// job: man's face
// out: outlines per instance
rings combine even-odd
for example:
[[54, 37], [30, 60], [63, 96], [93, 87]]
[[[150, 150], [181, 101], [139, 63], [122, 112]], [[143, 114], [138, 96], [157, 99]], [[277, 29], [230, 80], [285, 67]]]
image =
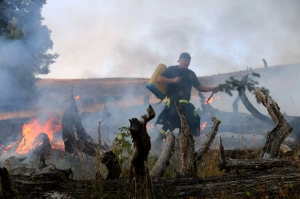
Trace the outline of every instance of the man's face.
[[188, 67], [190, 63], [190, 59], [188, 58], [181, 58], [179, 61], [179, 66], [181, 69], [185, 69], [188, 68]]

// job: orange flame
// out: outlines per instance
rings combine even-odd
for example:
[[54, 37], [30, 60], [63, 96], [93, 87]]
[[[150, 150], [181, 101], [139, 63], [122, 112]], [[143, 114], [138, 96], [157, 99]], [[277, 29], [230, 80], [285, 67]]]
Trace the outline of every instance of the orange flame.
[[62, 129], [61, 125], [54, 125], [53, 122], [55, 118], [53, 117], [45, 123], [40, 123], [38, 119], [36, 119], [32, 120], [29, 124], [24, 124], [22, 130], [23, 138], [17, 148], [16, 152], [20, 154], [25, 154], [27, 153], [38, 145], [40, 143], [34, 143], [36, 137], [41, 133], [45, 133], [48, 135], [50, 143], [53, 139], [54, 133]]
[[207, 124], [207, 122], [204, 122], [201, 126], [200, 131], [203, 131], [205, 128]]
[[78, 100], [80, 97], [80, 95], [77, 95], [73, 97], [75, 98], [73, 99]]
[[154, 128], [154, 124], [151, 124], [147, 123], [146, 128], [147, 130], [151, 130], [149, 129]]
[[219, 96], [215, 96], [215, 100], [216, 99], [220, 100], [222, 98]]
[[207, 99], [205, 100], [204, 104], [211, 104], [213, 102], [213, 98], [210, 98], [210, 100], [208, 102]]
[[59, 141], [57, 142], [51, 143], [51, 145], [53, 149], [64, 150], [65, 149], [64, 142], [63, 141]]
[[13, 142], [15, 143], [9, 145], [2, 150], [6, 152], [9, 151], [16, 143], [17, 145], [17, 142]]

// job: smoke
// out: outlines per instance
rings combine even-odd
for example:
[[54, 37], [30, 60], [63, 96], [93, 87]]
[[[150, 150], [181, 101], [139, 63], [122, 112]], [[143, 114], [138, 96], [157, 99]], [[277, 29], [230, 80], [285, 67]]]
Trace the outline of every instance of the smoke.
[[53, 32], [52, 37], [54, 44], [54, 49], [62, 55], [52, 67], [52, 73], [43, 77], [56, 78], [121, 77], [150, 77], [158, 63], [162, 62], [168, 65], [175, 65], [180, 53], [186, 51], [190, 53], [192, 57], [190, 68], [194, 70], [198, 76], [210, 75], [220, 73], [230, 72], [243, 69], [247, 66], [258, 68], [263, 66], [262, 58], [266, 59], [270, 66], [299, 62], [300, 46], [295, 44], [300, 43], [299, 31], [300, 3], [296, 0], [292, 0], [283, 2], [278, 0], [252, 1], [243, 0], [238, 2], [217, 0], [207, 2], [191, 0], [185, 1], [140, 1], [134, 0], [123, 2], [111, 1], [107, 3], [90, 1], [65, 1], [63, 5], [57, 0], [49, 1], [43, 10], [44, 22]]
[[2, 95], [0, 99], [1, 101], [1, 109], [6, 110], [17, 110], [26, 107], [33, 98], [36, 97], [34, 88], [36, 80], [35, 74], [44, 73], [48, 73], [48, 65], [52, 63], [57, 55], [53, 54], [48, 54], [47, 51], [52, 48], [52, 43], [49, 30], [46, 26], [40, 24], [43, 19], [41, 15], [41, 9], [45, 2], [43, 1], [34, 1], [22, 2], [11, 0], [7, 0], [5, 1], [1, 1], [0, 5], [2, 10], [1, 17], [0, 54], [1, 54], [0, 65], [1, 70], [0, 74], [2, 83], [0, 87]]

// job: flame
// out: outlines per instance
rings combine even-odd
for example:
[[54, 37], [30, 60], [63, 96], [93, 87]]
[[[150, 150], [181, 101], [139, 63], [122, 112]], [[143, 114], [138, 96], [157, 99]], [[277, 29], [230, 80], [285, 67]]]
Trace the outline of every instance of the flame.
[[215, 96], [215, 100], [216, 99], [220, 100], [222, 98], [219, 96]]
[[151, 124], [147, 123], [146, 128], [147, 130], [151, 130], [149, 129], [154, 128], [154, 124]]
[[207, 122], [204, 122], [201, 126], [200, 131], [203, 131], [205, 128], [207, 124]]
[[213, 102], [213, 98], [210, 98], [210, 100], [208, 102], [207, 99], [205, 100], [204, 104], [211, 104]]
[[20, 154], [25, 154], [41, 143], [34, 143], [35, 139], [40, 133], [44, 133], [48, 135], [50, 143], [53, 139], [54, 133], [62, 129], [61, 125], [54, 125], [53, 122], [55, 118], [53, 117], [45, 123], [40, 123], [39, 119], [35, 119], [33, 120], [28, 124], [24, 124], [22, 130], [23, 138], [17, 148], [16, 152]]
[[77, 96], [74, 96], [75, 101], [76, 100], [80, 99], [80, 95], [75, 95]]
[[55, 142], [51, 143], [51, 145], [53, 149], [64, 150], [65, 149], [64, 142], [62, 141], [57, 141], [59, 142]]
[[17, 142], [13, 142], [15, 143], [9, 145], [2, 150], [6, 152], [9, 151], [16, 143], [17, 145]]

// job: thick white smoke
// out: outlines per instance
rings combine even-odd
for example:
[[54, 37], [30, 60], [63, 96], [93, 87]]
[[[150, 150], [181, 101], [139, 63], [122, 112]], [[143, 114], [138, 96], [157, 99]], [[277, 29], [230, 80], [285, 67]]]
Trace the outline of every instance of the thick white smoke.
[[221, 0], [205, 1], [192, 0], [182, 1], [178, 0], [172, 1], [146, 1], [132, 0], [124, 2], [116, 1], [103, 2], [99, 1], [89, 1], [67, 0], [63, 2], [56, 0], [52, 0], [43, 8], [44, 23], [53, 31], [52, 36], [55, 51], [60, 53], [58, 60], [52, 67], [52, 73], [42, 77], [57, 78], [123, 77], [150, 77], [156, 65], [161, 62], [171, 65], [176, 63], [180, 52], [187, 51], [192, 55], [191, 69], [199, 76], [209, 75], [244, 69], [247, 65], [256, 69], [263, 66], [261, 59], [265, 58], [271, 66], [299, 62], [300, 48], [298, 44], [300, 40], [299, 33], [300, 4], [299, 0], [281, 1], [277, 0], [251, 1], [226, 1]]

